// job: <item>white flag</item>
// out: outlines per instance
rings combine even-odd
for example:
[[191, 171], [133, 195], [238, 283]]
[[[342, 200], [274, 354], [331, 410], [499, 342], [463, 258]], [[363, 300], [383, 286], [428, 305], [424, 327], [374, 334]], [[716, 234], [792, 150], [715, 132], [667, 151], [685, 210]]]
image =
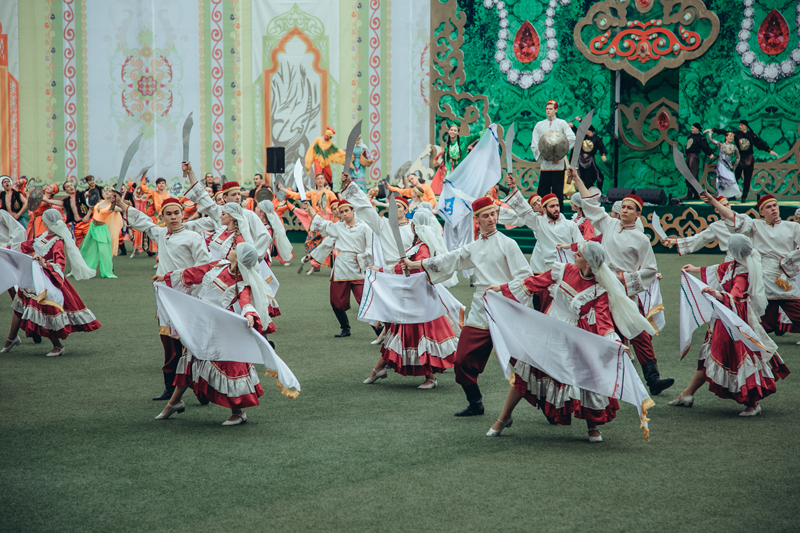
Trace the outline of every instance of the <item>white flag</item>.
[[679, 345], [682, 359], [691, 347], [692, 335], [695, 329], [709, 322], [713, 315], [713, 308], [710, 301], [701, 293], [704, 284], [685, 271], [681, 271], [681, 297], [679, 310], [680, 314], [679, 323]]
[[285, 396], [295, 399], [301, 387], [296, 377], [263, 336], [248, 326], [246, 318], [161, 284], [154, 284], [157, 299], [161, 308], [168, 317], [171, 326], [178, 334], [182, 343], [196, 359], [216, 361], [229, 361], [258, 364], [264, 364], [269, 374], [277, 378], [278, 387]]
[[638, 294], [638, 296], [643, 308], [645, 316], [655, 328], [657, 334], [664, 330], [665, 322], [663, 299], [660, 290], [660, 283], [657, 277], [647, 290]]
[[401, 324], [413, 324], [430, 322], [446, 314], [447, 310], [441, 300], [434, 286], [429, 282], [425, 273], [421, 272], [407, 276], [378, 272], [370, 269], [365, 276], [365, 281], [361, 304], [359, 308], [358, 319], [365, 322], [374, 321]]
[[749, 325], [736, 313], [710, 295], [702, 294], [702, 290], [709, 286], [686, 272], [682, 270], [680, 318], [680, 331], [679, 336], [681, 353], [684, 357], [691, 346], [691, 337], [694, 329], [714, 318], [721, 320], [731, 338], [735, 341], [740, 341], [753, 351], [767, 350], [758, 336]]
[[33, 288], [34, 284], [32, 270], [32, 256], [0, 247], [0, 292], [3, 292], [14, 286]]
[[511, 377], [510, 357], [514, 357], [546, 373], [559, 382], [633, 404], [639, 412], [641, 428], [644, 432], [645, 439], [649, 440], [647, 409], [654, 405], [624, 349], [623, 345], [548, 316], [511, 300], [495, 292], [488, 292], [484, 298], [491, 336], [497, 356], [506, 377]]
[[478, 143], [444, 182], [439, 201], [439, 214], [451, 225], [456, 226], [463, 218], [471, 213], [471, 205], [470, 198], [479, 198], [485, 195], [501, 178], [501, 167], [499, 153], [499, 142], [496, 132], [496, 125], [491, 124]]
[[280, 286], [280, 284], [269, 266], [266, 261], [262, 259], [259, 265], [260, 269], [260, 273], [262, 277], [265, 281], [269, 287], [272, 293], [272, 297], [274, 298]]
[[557, 260], [559, 263], [570, 264], [575, 264], [574, 253], [571, 249], [560, 248], [556, 247], [557, 256]]
[[64, 303], [63, 292], [53, 284], [41, 265], [33, 260], [32, 256], [8, 249], [0, 248], [0, 292], [3, 292], [14, 286], [33, 290], [37, 295], [37, 301], [61, 308]]

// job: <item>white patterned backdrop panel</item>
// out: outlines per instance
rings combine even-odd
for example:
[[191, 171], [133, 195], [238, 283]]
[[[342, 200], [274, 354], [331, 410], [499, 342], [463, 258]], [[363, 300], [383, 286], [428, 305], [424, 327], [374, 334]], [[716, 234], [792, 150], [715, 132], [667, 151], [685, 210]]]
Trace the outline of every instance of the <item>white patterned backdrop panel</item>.
[[148, 174], [151, 182], [158, 176], [165, 176], [176, 193], [183, 184], [181, 174], [182, 146], [182, 125], [188, 113], [193, 111], [195, 124], [190, 143], [190, 159], [200, 168], [200, 137], [198, 129], [205, 126], [200, 118], [199, 25], [198, 3], [179, 0], [87, 0], [87, 49], [89, 156], [89, 172], [104, 180], [116, 179], [124, 153], [131, 141], [142, 132], [144, 136], [126, 177], [134, 180], [138, 171], [146, 165], [154, 165]]

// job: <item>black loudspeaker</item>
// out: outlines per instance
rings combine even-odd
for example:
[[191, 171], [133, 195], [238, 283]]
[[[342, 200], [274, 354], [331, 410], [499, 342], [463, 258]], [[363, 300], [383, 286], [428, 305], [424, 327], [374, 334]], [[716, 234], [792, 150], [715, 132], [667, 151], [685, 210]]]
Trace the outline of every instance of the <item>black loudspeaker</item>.
[[266, 174], [281, 174], [285, 172], [285, 151], [284, 147], [268, 147], [266, 150]]
[[667, 195], [663, 189], [637, 189], [636, 194], [641, 198], [644, 203], [648, 203], [658, 205], [667, 205], [668, 201]]
[[635, 194], [635, 189], [629, 188], [610, 188], [607, 192], [607, 196], [608, 202], [613, 203], [622, 200], [626, 196], [630, 194]]

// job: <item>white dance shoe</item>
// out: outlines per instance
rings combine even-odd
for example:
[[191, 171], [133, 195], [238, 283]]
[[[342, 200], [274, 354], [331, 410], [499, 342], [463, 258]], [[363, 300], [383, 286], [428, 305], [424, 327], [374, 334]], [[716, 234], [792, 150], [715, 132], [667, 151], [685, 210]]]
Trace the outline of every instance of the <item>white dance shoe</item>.
[[61, 348], [57, 350], [55, 349], [51, 351], [46, 354], [46, 357], [56, 357], [61, 356], [65, 354], [65, 347], [62, 346]]
[[12, 348], [21, 344], [21, 340], [19, 336], [17, 336], [14, 340], [9, 339], [7, 339], [12, 341], [10, 345], [1, 349], [0, 353], [7, 353], [14, 349]]
[[511, 427], [513, 423], [513, 418], [509, 418], [507, 421], [503, 421], [498, 418], [496, 421], [501, 422], [502, 426], [499, 430], [495, 430], [491, 427], [485, 436], [494, 437], [499, 437], [504, 429]]
[[597, 431], [598, 435], [596, 436], [592, 436], [591, 433], [591, 429], [588, 436], [589, 443], [598, 443], [603, 441], [602, 435], [599, 429], [595, 428], [592, 430]]
[[739, 413], [740, 418], [741, 417], [752, 417], [757, 416], [761, 414], [761, 406], [757, 405], [755, 409], [751, 411], [746, 410]]
[[438, 384], [436, 379], [432, 379], [430, 383], [426, 384], [424, 383], [418, 386], [417, 388], [421, 390], [429, 390], [437, 388]]
[[694, 398], [693, 396], [684, 396], [682, 395], [677, 398], [669, 402], [668, 401], [668, 405], [673, 406], [677, 406], [692, 407]]
[[232, 414], [232, 417], [236, 417], [234, 421], [227, 420], [222, 423], [223, 426], [232, 426], [244, 424], [247, 422], [247, 415], [243, 411], [241, 415]]
[[[364, 380], [362, 384], [371, 384], [379, 379], [383, 379], [387, 378], [388, 373], [386, 368], [384, 368], [380, 371], [376, 371], [375, 375]], [[372, 371], [375, 371], [374, 367]]]
[[183, 413], [185, 410], [185, 404], [182, 400], [174, 405], [168, 404], [169, 410], [165, 413], [160, 413], [154, 418], [157, 420], [161, 420], [169, 418], [172, 414], [176, 413]]

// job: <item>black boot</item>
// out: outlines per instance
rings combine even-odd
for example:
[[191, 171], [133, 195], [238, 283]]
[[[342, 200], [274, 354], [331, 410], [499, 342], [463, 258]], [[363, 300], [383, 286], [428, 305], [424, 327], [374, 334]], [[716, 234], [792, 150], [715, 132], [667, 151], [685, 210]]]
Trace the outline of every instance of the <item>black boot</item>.
[[126, 256], [127, 254], [126, 245], [123, 243], [119, 245], [118, 250], [118, 255], [121, 256]]
[[350, 330], [349, 320], [345, 311], [337, 310], [333, 310], [340, 324], [341, 332], [335, 335], [336, 338], [348, 337], [351, 335]]
[[469, 404], [464, 410], [458, 412], [453, 416], [460, 417], [466, 417], [480, 415], [484, 415], [484, 407], [482, 403], [482, 396], [478, 384], [474, 384], [472, 385], [462, 386], [463, 389], [467, 397]]
[[42, 341], [42, 337], [38, 334], [35, 333], [31, 335], [31, 336], [35, 344], [40, 344]]
[[173, 384], [175, 376], [175, 373], [164, 373], [164, 378], [165, 388], [163, 392], [156, 396], [151, 399], [157, 401], [169, 400], [173, 393], [175, 388]]
[[157, 401], [163, 401], [167, 400], [168, 401], [171, 397], [174, 391], [174, 387], [167, 387], [169, 388], [165, 388], [163, 392], [156, 396], [152, 398], [152, 400]]
[[640, 364], [642, 369], [645, 380], [650, 391], [653, 396], [657, 395], [670, 387], [674, 384], [674, 379], [670, 378], [665, 379], [661, 379], [656, 360]]

